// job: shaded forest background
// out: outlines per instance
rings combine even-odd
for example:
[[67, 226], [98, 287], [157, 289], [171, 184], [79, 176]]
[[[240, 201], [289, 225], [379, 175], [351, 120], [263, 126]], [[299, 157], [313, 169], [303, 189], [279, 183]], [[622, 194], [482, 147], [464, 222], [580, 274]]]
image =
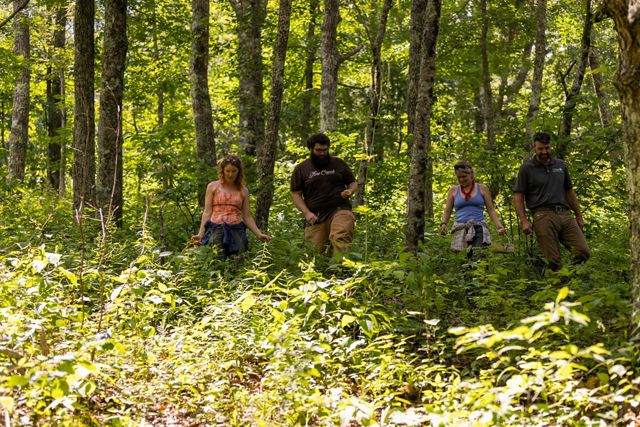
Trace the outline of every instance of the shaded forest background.
[[[639, 25], [628, 4], [631, 40], [627, 45], [614, 12], [619, 2], [528, 0], [296, 1], [108, 1], [16, 0], [0, 5], [0, 130], [2, 307], [0, 313], [1, 406], [7, 419], [19, 424], [70, 422], [99, 425], [166, 424], [232, 425], [477, 423], [481, 425], [557, 421], [573, 425], [638, 419], [637, 349], [632, 343], [640, 315], [633, 309], [637, 286], [637, 191], [634, 185], [638, 116], [625, 95], [621, 43], [634, 55]], [[512, 187], [518, 167], [530, 154], [530, 135], [539, 129], [553, 133], [555, 152], [569, 164], [594, 256], [585, 266], [565, 268], [557, 275], [547, 274], [531, 239], [521, 235], [512, 205]], [[294, 165], [308, 155], [305, 138], [321, 129], [332, 137], [332, 153], [345, 159], [359, 177], [357, 240], [345, 260], [317, 259], [303, 250], [301, 218], [290, 200], [288, 182]], [[231, 151], [242, 155], [256, 218], [275, 238], [268, 246], [253, 240], [251, 252], [240, 265], [214, 262], [211, 248], [187, 248], [189, 237], [197, 231], [203, 187], [216, 177], [215, 161]], [[435, 228], [453, 177], [452, 165], [462, 158], [474, 163], [478, 180], [489, 185], [515, 254], [493, 254], [474, 271], [459, 268], [464, 259], [447, 251], [448, 242]]]

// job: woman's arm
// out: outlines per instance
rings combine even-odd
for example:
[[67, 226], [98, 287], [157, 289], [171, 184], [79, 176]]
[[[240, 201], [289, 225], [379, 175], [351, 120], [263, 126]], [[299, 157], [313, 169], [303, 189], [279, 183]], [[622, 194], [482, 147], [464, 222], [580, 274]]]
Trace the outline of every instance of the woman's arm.
[[251, 214], [250, 209], [250, 198], [248, 190], [245, 186], [242, 191], [243, 201], [242, 208], [242, 212], [243, 220], [245, 224], [261, 241], [266, 242], [271, 240], [271, 236], [263, 233], [257, 226], [254, 219]]
[[206, 221], [210, 219], [212, 211], [214, 194], [217, 186], [217, 181], [213, 181], [208, 184], [205, 194], [204, 208], [202, 213], [200, 225], [198, 234], [192, 236], [192, 241], [200, 242], [204, 235], [205, 229], [205, 225]]
[[505, 235], [505, 229], [501, 223], [493, 204], [491, 193], [488, 187], [482, 184], [478, 184], [485, 203], [486, 209], [491, 219], [494, 224], [499, 235]]
[[448, 192], [447, 199], [445, 204], [445, 208], [443, 213], [442, 220], [440, 226], [440, 234], [445, 235], [447, 232], [447, 225], [451, 215], [453, 209], [456, 186], [450, 188]]

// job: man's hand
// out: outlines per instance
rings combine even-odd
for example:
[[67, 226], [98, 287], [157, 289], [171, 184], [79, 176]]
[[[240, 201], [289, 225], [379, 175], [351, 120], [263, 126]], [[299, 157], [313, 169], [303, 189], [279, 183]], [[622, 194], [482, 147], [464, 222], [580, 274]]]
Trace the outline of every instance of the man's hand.
[[313, 212], [309, 211], [305, 214], [305, 218], [308, 223], [312, 225], [318, 220], [318, 218]]
[[533, 227], [531, 222], [526, 219], [525, 219], [521, 221], [522, 229], [525, 235], [529, 235], [533, 231]]
[[347, 199], [353, 194], [351, 190], [347, 189], [344, 189], [340, 194], [342, 198]]

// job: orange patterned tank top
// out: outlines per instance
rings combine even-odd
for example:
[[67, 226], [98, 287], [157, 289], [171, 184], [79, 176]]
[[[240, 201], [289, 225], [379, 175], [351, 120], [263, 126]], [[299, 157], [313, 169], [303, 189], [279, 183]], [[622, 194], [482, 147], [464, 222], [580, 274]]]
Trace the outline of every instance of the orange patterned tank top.
[[229, 192], [221, 188], [220, 182], [218, 181], [216, 186], [212, 204], [212, 213], [210, 219], [213, 223], [220, 224], [237, 224], [242, 222], [242, 211], [243, 197], [241, 191], [237, 191]]

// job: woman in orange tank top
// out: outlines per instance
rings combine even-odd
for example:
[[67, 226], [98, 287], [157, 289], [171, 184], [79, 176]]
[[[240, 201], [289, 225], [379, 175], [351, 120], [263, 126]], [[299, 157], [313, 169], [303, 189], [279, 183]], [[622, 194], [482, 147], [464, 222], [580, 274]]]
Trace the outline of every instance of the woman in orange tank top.
[[260, 240], [265, 242], [271, 240], [271, 237], [263, 233], [257, 226], [250, 212], [249, 191], [243, 183], [243, 171], [240, 159], [234, 155], [227, 155], [219, 164], [219, 180], [210, 182], [206, 189], [204, 209], [198, 234], [191, 239], [201, 244], [213, 243], [222, 248], [225, 257], [242, 253], [247, 249], [248, 240], [246, 233], [246, 228], [250, 229]]

